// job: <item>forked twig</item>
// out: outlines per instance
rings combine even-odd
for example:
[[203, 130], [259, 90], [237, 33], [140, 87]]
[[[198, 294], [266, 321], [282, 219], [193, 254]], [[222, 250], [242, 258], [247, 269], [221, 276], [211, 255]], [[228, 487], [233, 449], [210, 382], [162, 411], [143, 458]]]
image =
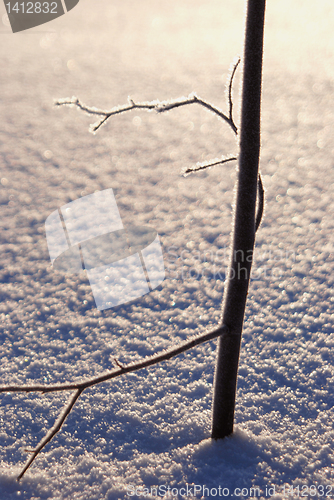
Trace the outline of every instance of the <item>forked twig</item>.
[[97, 115], [103, 117], [99, 122], [91, 125], [90, 130], [95, 132], [112, 116], [136, 109], [142, 109], [150, 111], [154, 110], [159, 113], [161, 113], [183, 106], [196, 103], [206, 108], [227, 122], [235, 133], [238, 132], [231, 115], [229, 117], [223, 113], [220, 109], [212, 105], [195, 94], [193, 93], [187, 97], [183, 97], [174, 100], [158, 101], [159, 100], [136, 103], [133, 99], [129, 98], [129, 103], [130, 104], [116, 107], [108, 111], [98, 109], [94, 107], [90, 107], [80, 102], [79, 98], [73, 97], [70, 99], [64, 99], [55, 102], [55, 106], [60, 106], [64, 105], [69, 106], [75, 106], [89, 114]]
[[150, 111], [154, 110], [159, 113], [165, 112], [182, 106], [196, 103], [204, 107], [218, 116], [229, 124], [235, 134], [237, 134], [237, 128], [234, 122], [232, 112], [233, 108], [232, 95], [232, 90], [233, 80], [238, 66], [240, 62], [240, 58], [239, 58], [232, 71], [229, 83], [228, 101], [229, 109], [229, 117], [222, 110], [199, 97], [194, 92], [187, 97], [183, 97], [173, 100], [160, 101], [158, 100], [136, 103], [133, 99], [129, 98], [128, 100], [129, 104], [115, 107], [108, 111], [102, 110], [94, 107], [90, 107], [80, 102], [80, 100], [76, 97], [62, 99], [55, 102], [55, 106], [73, 106], [78, 108], [91, 115], [97, 115], [102, 117], [100, 121], [90, 126], [90, 131], [95, 132], [112, 116], [136, 109], [142, 109]]
[[117, 361], [118, 367], [97, 377], [93, 377], [84, 381], [76, 383], [49, 385], [35, 385], [19, 386], [15, 385], [11, 386], [0, 386], [0, 393], [5, 392], [40, 392], [45, 393], [74, 390], [74, 392], [53, 426], [34, 450], [26, 450], [32, 454], [17, 478], [18, 482], [21, 479], [45, 445], [50, 442], [55, 435], [61, 428], [76, 402], [84, 390], [88, 388], [117, 377], [121, 375], [142, 369], [172, 358], [196, 346], [220, 336], [224, 334], [228, 335], [228, 329], [224, 324], [215, 329], [192, 338], [179, 344], [178, 346], [168, 349], [157, 355], [154, 355], [140, 361], [126, 365], [122, 365]]
[[[233, 118], [233, 104], [232, 93], [234, 77], [241, 60], [239, 57], [232, 69], [228, 86], [228, 99], [229, 115], [227, 116], [223, 111], [204, 100], [199, 98], [194, 92], [187, 97], [183, 97], [175, 100], [163, 101], [158, 100], [136, 103], [133, 99], [129, 98], [129, 104], [116, 107], [109, 111], [101, 110], [97, 108], [88, 106], [80, 102], [78, 98], [74, 97], [71, 99], [65, 99], [55, 102], [55, 106], [75, 106], [89, 114], [102, 116], [101, 120], [95, 124], [91, 125], [90, 130], [95, 132], [112, 116], [136, 109], [144, 109], [150, 111], [154, 110], [159, 113], [165, 112], [179, 107], [195, 103], [199, 104], [215, 114], [227, 122], [237, 136], [238, 131]], [[197, 163], [196, 166], [187, 168], [182, 175], [187, 175], [191, 173], [200, 171], [238, 159], [237, 157], [229, 157], [218, 160], [213, 160], [209, 162]], [[260, 174], [259, 173], [258, 194], [258, 207], [256, 217], [256, 232], [260, 224], [263, 212], [264, 198], [264, 193], [263, 186]]]

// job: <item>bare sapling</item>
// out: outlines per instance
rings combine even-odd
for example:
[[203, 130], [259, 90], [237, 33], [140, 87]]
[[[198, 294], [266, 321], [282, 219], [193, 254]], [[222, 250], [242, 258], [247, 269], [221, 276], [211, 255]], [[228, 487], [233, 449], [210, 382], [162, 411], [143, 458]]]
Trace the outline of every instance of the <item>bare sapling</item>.
[[174, 100], [143, 102], [136, 103], [131, 98], [125, 106], [118, 106], [108, 111], [86, 106], [77, 98], [58, 100], [55, 105], [76, 107], [89, 114], [100, 118], [91, 128], [94, 133], [116, 115], [138, 109], [163, 113], [179, 107], [195, 104], [202, 106], [228, 124], [234, 133], [239, 136], [240, 151], [238, 156], [225, 156], [207, 163], [200, 163], [182, 172], [186, 174], [238, 160], [238, 173], [232, 235], [231, 259], [224, 292], [221, 320], [216, 328], [193, 337], [182, 343], [125, 366], [115, 359], [115, 365], [109, 372], [78, 382], [49, 385], [42, 384], [1, 386], [0, 392], [39, 392], [44, 393], [68, 391], [70, 395], [67, 403], [53, 426], [35, 448], [26, 450], [30, 455], [17, 479], [20, 480], [37, 456], [61, 428], [78, 399], [86, 389], [119, 376], [145, 368], [170, 359], [199, 344], [219, 337], [219, 342], [214, 387], [212, 438], [219, 439], [230, 435], [233, 431], [239, 355], [255, 240], [255, 234], [261, 223], [264, 194], [261, 178], [259, 174], [260, 136], [260, 116], [265, 0], [247, 0], [245, 43], [243, 64], [241, 119], [240, 134], [233, 118], [233, 108], [232, 91], [233, 81], [240, 59], [234, 65], [229, 80], [227, 96], [228, 113], [223, 111], [195, 94]]

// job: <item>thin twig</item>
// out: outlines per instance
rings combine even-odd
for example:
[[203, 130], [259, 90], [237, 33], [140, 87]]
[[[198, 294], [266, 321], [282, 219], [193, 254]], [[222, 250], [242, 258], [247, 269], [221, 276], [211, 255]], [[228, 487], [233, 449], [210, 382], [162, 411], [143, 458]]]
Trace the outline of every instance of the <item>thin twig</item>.
[[264, 209], [264, 190], [262, 180], [260, 173], [259, 172], [258, 179], [258, 194], [257, 203], [258, 201], [256, 217], [255, 231], [256, 233], [261, 223], [262, 218]]
[[187, 169], [183, 172], [183, 175], [187, 175], [191, 173], [196, 172], [222, 164], [226, 163], [230, 161], [237, 160], [237, 157], [231, 157], [227, 158], [224, 158], [220, 160], [213, 160], [212, 162], [206, 163], [197, 163], [195, 167], [191, 167]]
[[214, 106], [200, 98], [194, 93], [187, 98], [182, 98], [178, 100], [162, 103], [157, 109], [158, 112], [162, 112], [166, 111], [182, 106], [194, 103], [200, 104], [201, 105], [210, 111], [216, 114], [221, 118], [227, 122], [235, 133], [238, 131], [233, 121], [228, 117], [218, 108]]
[[56, 107], [64, 105], [69, 106], [75, 106], [89, 114], [98, 115], [103, 117], [98, 123], [91, 125], [91, 130], [95, 132], [112, 116], [136, 109], [144, 109], [149, 111], [154, 110], [159, 113], [161, 113], [183, 106], [196, 103], [204, 107], [218, 116], [227, 122], [235, 133], [238, 131], [233, 121], [218, 108], [205, 101], [193, 93], [188, 96], [173, 100], [163, 101], [154, 100], [156, 101], [136, 103], [131, 98], [128, 105], [120, 106], [114, 108], [109, 111], [101, 110], [94, 107], [90, 107], [80, 102], [78, 98], [74, 97], [71, 99], [65, 99], [55, 102]]
[[146, 367], [162, 362], [180, 354], [194, 347], [224, 334], [228, 334], [228, 329], [224, 324], [215, 329], [185, 341], [177, 346], [164, 351], [160, 354], [152, 356], [140, 361], [125, 366], [121, 364], [115, 359], [118, 368], [112, 370], [106, 373], [79, 383], [53, 385], [9, 386], [4, 386], [0, 387], [0, 392], [41, 392], [45, 393], [72, 390], [76, 390], [71, 397], [53, 426], [34, 450], [25, 450], [32, 454], [17, 478], [18, 482], [21, 479], [45, 445], [50, 442], [55, 435], [61, 428], [76, 402], [84, 390], [98, 384], [112, 379], [123, 374], [133, 372]]
[[53, 426], [46, 435], [40, 442], [34, 450], [25, 450], [33, 455], [29, 458], [21, 472], [17, 477], [17, 481], [21, 481], [20, 480], [31, 465], [37, 456], [47, 443], [49, 443], [55, 435], [61, 428], [64, 422], [71, 411], [74, 405], [84, 390], [78, 389], [70, 398], [67, 404], [61, 413]]
[[120, 368], [124, 368], [124, 367], [119, 361], [117, 358], [113, 358], [116, 365]]
[[37, 385], [39, 384], [22, 386], [18, 385], [4, 386], [0, 386], [0, 393], [5, 392], [44, 392], [42, 393], [57, 392], [67, 390], [84, 389], [91, 387], [99, 383], [107, 381], [123, 374], [132, 372], [158, 363], [178, 355], [194, 347], [228, 332], [227, 327], [223, 325], [215, 329], [185, 341], [176, 346], [144, 359], [124, 366], [124, 365], [107, 372], [99, 376], [88, 379], [84, 381], [53, 385]]
[[[256, 233], [261, 223], [262, 218], [264, 209], [264, 190], [262, 180], [260, 173], [259, 172], [258, 181], [258, 200], [256, 217], [255, 230]], [[191, 173], [196, 172], [222, 164], [226, 163], [233, 160], [237, 160], [237, 157], [231, 157], [227, 158], [221, 160], [213, 161], [209, 163], [197, 163], [196, 167], [191, 167], [185, 170], [182, 175], [186, 176]]]
[[[230, 79], [229, 84], [228, 90], [229, 110], [229, 118], [232, 123], [234, 123], [233, 116], [233, 108], [232, 91], [233, 81], [236, 71], [241, 60], [239, 57], [236, 63], [233, 68]], [[235, 126], [235, 133], [237, 133], [237, 129]]]

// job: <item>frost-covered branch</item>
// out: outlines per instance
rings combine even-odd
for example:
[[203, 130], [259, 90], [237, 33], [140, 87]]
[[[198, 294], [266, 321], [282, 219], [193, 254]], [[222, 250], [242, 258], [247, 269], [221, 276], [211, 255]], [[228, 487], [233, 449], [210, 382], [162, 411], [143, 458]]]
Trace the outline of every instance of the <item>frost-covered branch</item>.
[[129, 98], [127, 105], [119, 106], [113, 108], [109, 111], [99, 109], [95, 107], [90, 107], [84, 104], [76, 97], [62, 99], [55, 102], [55, 106], [69, 106], [76, 107], [89, 114], [103, 117], [97, 122], [89, 127], [91, 131], [95, 132], [112, 116], [136, 109], [143, 109], [149, 111], [154, 110], [159, 113], [165, 112], [179, 107], [191, 104], [198, 104], [204, 107], [218, 116], [229, 124], [235, 134], [237, 134], [237, 128], [234, 122], [232, 112], [233, 108], [232, 95], [232, 89], [233, 81], [240, 59], [238, 59], [237, 63], [234, 65], [229, 82], [228, 100], [229, 112], [229, 117], [222, 110], [201, 98], [194, 93], [191, 94], [187, 97], [183, 97], [173, 100], [160, 101], [158, 100], [136, 103], [133, 99]]
[[[154, 110], [159, 113], [165, 112], [183, 106], [196, 103], [204, 107], [226, 121], [237, 136], [238, 130], [234, 122], [233, 115], [233, 103], [232, 94], [233, 82], [236, 71], [240, 62], [240, 57], [237, 62], [233, 65], [229, 80], [227, 97], [229, 112], [228, 116], [221, 110], [210, 103], [202, 99], [193, 93], [187, 97], [183, 97], [173, 100], [160, 101], [156, 100], [137, 103], [129, 97], [127, 105], [119, 106], [113, 108], [109, 111], [99, 109], [95, 107], [90, 107], [84, 104], [76, 97], [62, 99], [55, 102], [55, 106], [68, 106], [75, 107], [91, 115], [97, 115], [102, 117], [98, 122], [90, 125], [90, 131], [95, 132], [111, 117], [129, 111], [136, 109], [143, 109], [149, 111]], [[182, 173], [185, 175], [229, 162], [239, 158], [234, 157], [224, 157], [221, 159], [215, 159], [208, 162], [198, 163], [193, 167], [188, 168]]]
[[[109, 111], [102, 110], [94, 107], [90, 107], [84, 104], [76, 97], [66, 98], [55, 102], [56, 107], [61, 105], [76, 107], [89, 114], [101, 116], [101, 120], [90, 126], [91, 132], [95, 132], [112, 116], [136, 109], [143, 109], [149, 111], [155, 110], [156, 112], [161, 113], [183, 106], [196, 103], [204, 107], [226, 121], [237, 136], [238, 130], [233, 118], [233, 101], [232, 97], [233, 81], [238, 67], [240, 63], [240, 58], [238, 58], [236, 63], [233, 65], [229, 80], [227, 96], [229, 111], [228, 117], [223, 111], [197, 96], [194, 92], [187, 97], [183, 97], [173, 100], [160, 101], [158, 100], [136, 103], [133, 99], [129, 98], [127, 105], [119, 106], [113, 108]], [[187, 175], [191, 173], [200, 171], [238, 159], [238, 157], [224, 157], [221, 159], [215, 159], [208, 162], [198, 163], [194, 166], [183, 171], [183, 175]], [[260, 225], [263, 213], [264, 193], [261, 177], [259, 174], [258, 196], [259, 196], [257, 213], [256, 218], [256, 231]]]
[[0, 393], [5, 392], [40, 392], [45, 393], [75, 390], [66, 405], [53, 426], [46, 435], [40, 442], [35, 449], [25, 451], [32, 453], [32, 455], [17, 478], [18, 482], [23, 476], [45, 445], [50, 442], [55, 435], [61, 428], [76, 402], [84, 390], [88, 388], [117, 377], [124, 374], [140, 370], [172, 358], [196, 346], [220, 336], [228, 334], [228, 329], [224, 324], [215, 329], [187, 340], [174, 347], [139, 361], [126, 365], [121, 364], [118, 360], [114, 360], [118, 367], [99, 376], [90, 378], [82, 382], [51, 385], [42, 385], [36, 384], [24, 386], [16, 385], [0, 387]]
[[82, 103], [78, 98], [74, 97], [57, 101], [55, 103], [56, 106], [60, 106], [64, 105], [69, 106], [75, 106], [89, 114], [97, 115], [102, 117], [100, 121], [91, 125], [90, 130], [94, 133], [112, 116], [136, 109], [142, 109], [150, 111], [154, 110], [159, 113], [161, 113], [183, 106], [196, 103], [204, 107], [214, 113], [227, 122], [235, 133], [238, 132], [231, 115], [229, 117], [218, 108], [212, 105], [208, 102], [199, 97], [194, 92], [187, 97], [182, 97], [174, 100], [160, 101], [159, 100], [136, 103], [133, 99], [129, 98], [129, 105], [118, 106], [113, 108], [109, 111], [102, 110], [94, 107], [90, 107]]
[[196, 166], [188, 168], [183, 172], [184, 177], [185, 176], [191, 173], [196, 172], [210, 168], [219, 165], [226, 163], [230, 161], [236, 160], [239, 158], [235, 157], [227, 157], [229, 158], [224, 158], [220, 160], [213, 160], [209, 162], [197, 163]]

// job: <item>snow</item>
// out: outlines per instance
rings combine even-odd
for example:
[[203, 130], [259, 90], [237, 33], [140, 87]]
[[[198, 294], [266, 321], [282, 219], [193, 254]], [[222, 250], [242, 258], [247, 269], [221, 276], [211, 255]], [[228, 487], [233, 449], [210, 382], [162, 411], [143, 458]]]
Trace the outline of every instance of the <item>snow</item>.
[[[224, 109], [224, 87], [231, 63], [241, 50], [243, 27], [243, 2], [183, 0], [130, 2], [82, 0], [72, 11], [49, 24], [12, 35], [1, 8], [1, 139], [0, 143], [1, 305], [1, 384], [52, 383], [77, 380], [106, 372], [118, 358], [124, 364], [166, 348], [218, 322], [228, 256], [235, 169], [232, 163], [183, 178], [179, 172], [193, 164], [238, 152], [234, 136], [226, 124], [194, 104], [162, 115], [136, 111], [113, 118], [94, 135], [87, 132], [95, 119], [73, 109], [52, 107], [53, 100], [77, 95], [86, 105], [107, 108], [126, 103], [129, 94], [136, 101], [176, 98], [193, 92]], [[296, 487], [290, 498], [298, 498], [297, 485], [313, 499], [333, 495], [334, 341], [333, 321], [334, 177], [333, 164], [334, 72], [333, 3], [321, 0], [316, 4], [301, 1], [268, 3], [264, 74], [261, 169], [266, 193], [265, 217], [257, 237], [253, 277], [249, 294], [239, 370], [235, 434], [222, 442], [210, 441], [212, 390], [217, 341], [209, 342], [171, 360], [87, 390], [79, 400], [57, 437], [42, 451], [19, 484], [15, 480], [27, 457], [24, 449], [34, 447], [53, 424], [70, 394], [1, 394], [1, 447], [0, 494], [5, 499], [110, 500], [133, 498], [163, 498], [171, 498], [166, 487], [174, 488], [174, 498], [253, 498], [252, 487], [260, 488], [260, 498], [288, 499], [289, 487]], [[164, 254], [166, 278], [160, 287], [136, 301], [98, 312], [85, 274], [63, 275], [52, 270], [44, 229], [45, 220], [54, 210], [83, 196], [112, 188], [124, 225], [150, 225], [158, 231]], [[238, 119], [240, 71], [235, 82], [235, 112]]]

